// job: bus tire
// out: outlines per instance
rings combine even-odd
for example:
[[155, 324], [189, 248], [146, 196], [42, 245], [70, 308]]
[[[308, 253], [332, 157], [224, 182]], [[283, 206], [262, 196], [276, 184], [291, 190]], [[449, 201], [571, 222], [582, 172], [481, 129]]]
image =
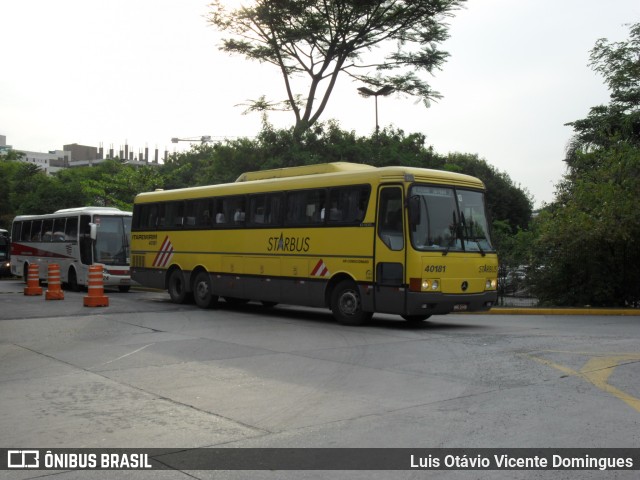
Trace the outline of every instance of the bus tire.
[[363, 311], [360, 293], [359, 289], [355, 282], [351, 280], [346, 279], [339, 282], [332, 291], [330, 305], [332, 313], [338, 322], [345, 325], [362, 325], [368, 322], [372, 318], [372, 313]]
[[167, 286], [168, 292], [172, 301], [173, 302], [179, 304], [185, 303], [188, 297], [187, 292], [186, 284], [183, 273], [180, 269], [173, 269], [169, 275]]
[[432, 315], [422, 315], [418, 314], [416, 315], [402, 315], [402, 318], [408, 322], [412, 324], [418, 324], [428, 319]]
[[74, 292], [78, 292], [80, 291], [80, 287], [77, 280], [77, 276], [76, 272], [74, 268], [70, 268], [68, 274], [68, 279], [67, 284], [70, 291]]
[[210, 275], [205, 271], [200, 271], [196, 276], [193, 287], [194, 300], [198, 307], [206, 309], [214, 307], [218, 301], [218, 296], [213, 294]]

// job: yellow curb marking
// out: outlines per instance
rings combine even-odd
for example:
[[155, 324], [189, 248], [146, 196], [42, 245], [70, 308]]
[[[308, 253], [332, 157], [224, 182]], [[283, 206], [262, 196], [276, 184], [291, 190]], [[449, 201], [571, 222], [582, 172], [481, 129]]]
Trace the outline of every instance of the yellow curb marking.
[[625, 403], [638, 412], [640, 412], [640, 399], [633, 396], [611, 385], [607, 382], [616, 367], [622, 364], [640, 361], [640, 354], [634, 353], [613, 353], [595, 354], [591, 352], [545, 351], [549, 353], [564, 353], [591, 356], [581, 369], [577, 371], [544, 358], [528, 354], [526, 356], [542, 364], [556, 369], [568, 375], [576, 376], [582, 378], [595, 386], [601, 390], [614, 396]]

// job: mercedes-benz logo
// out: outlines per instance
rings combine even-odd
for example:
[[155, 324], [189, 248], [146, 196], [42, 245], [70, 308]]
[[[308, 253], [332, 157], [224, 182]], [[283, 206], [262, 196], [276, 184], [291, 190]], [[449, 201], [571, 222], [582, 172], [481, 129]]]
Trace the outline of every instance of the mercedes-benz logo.
[[463, 281], [461, 285], [461, 287], [462, 291], [466, 291], [468, 288], [468, 283], [467, 281]]

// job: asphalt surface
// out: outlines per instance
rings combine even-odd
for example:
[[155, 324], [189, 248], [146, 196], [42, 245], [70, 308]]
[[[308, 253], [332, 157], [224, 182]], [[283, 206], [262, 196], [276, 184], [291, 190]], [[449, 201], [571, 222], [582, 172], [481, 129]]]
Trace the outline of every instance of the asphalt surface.
[[[109, 448], [116, 447], [189, 449], [198, 447], [441, 448], [638, 448], [640, 444], [640, 318], [610, 311], [575, 315], [558, 314], [524, 315], [522, 309], [495, 311], [502, 314], [441, 316], [414, 327], [394, 316], [378, 315], [365, 327], [346, 327], [336, 324], [328, 311], [281, 306], [269, 309], [253, 304], [237, 309], [223, 304], [217, 310], [201, 310], [193, 305], [173, 305], [166, 293], [149, 291], [109, 292], [109, 307], [83, 307], [84, 293], [65, 292], [65, 300], [51, 301], [22, 295], [23, 284], [16, 280], [1, 280], [0, 285], [0, 440], [2, 448]], [[144, 472], [0, 471], [0, 478], [129, 478], [605, 478], [638, 478], [638, 471], [405, 471], [397, 472], [375, 471], [183, 471]]]

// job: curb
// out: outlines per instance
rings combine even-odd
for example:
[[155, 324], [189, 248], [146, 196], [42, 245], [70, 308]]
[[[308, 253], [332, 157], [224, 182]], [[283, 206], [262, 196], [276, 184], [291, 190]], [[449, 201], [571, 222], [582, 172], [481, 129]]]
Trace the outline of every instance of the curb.
[[498, 307], [493, 307], [490, 311], [481, 313], [499, 315], [577, 315], [610, 316], [640, 316], [640, 309], [608, 309], [604, 308], [600, 309], [590, 308], [520, 308]]

